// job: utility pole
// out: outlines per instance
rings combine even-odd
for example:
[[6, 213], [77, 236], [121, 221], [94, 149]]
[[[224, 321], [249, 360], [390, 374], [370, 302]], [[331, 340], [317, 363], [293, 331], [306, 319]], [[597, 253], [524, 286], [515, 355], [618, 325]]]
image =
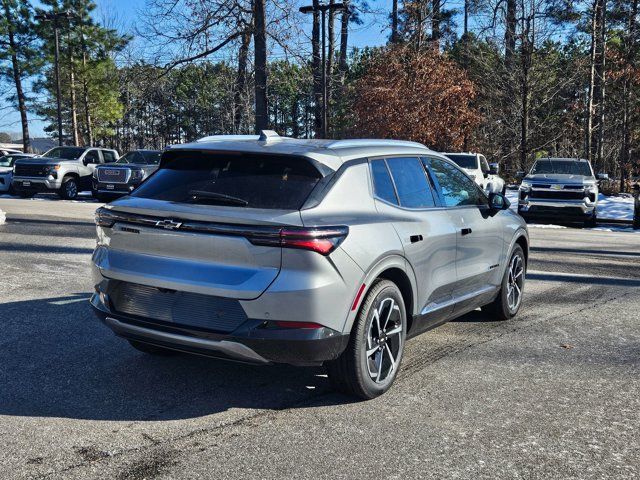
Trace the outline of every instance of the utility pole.
[[298, 10], [302, 13], [313, 13], [320, 12], [321, 16], [322, 54], [321, 55], [322, 99], [322, 118], [320, 134], [321, 138], [327, 138], [328, 126], [328, 93], [327, 80], [326, 41], [326, 13], [331, 10], [335, 11], [342, 10], [347, 10], [347, 5], [343, 3], [339, 3], [325, 4], [319, 3], [315, 5], [303, 6]]
[[43, 22], [53, 22], [55, 47], [54, 57], [56, 84], [57, 121], [58, 127], [58, 142], [61, 147], [63, 144], [62, 115], [61, 110], [61, 86], [59, 60], [59, 19], [69, 19], [73, 14], [69, 11], [57, 12], [47, 12], [35, 16], [36, 20]]

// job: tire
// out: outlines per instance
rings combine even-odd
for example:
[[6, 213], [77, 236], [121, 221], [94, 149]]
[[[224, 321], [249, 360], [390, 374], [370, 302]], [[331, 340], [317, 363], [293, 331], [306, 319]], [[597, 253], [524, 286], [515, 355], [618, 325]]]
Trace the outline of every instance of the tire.
[[[482, 307], [482, 311], [499, 320], [507, 320], [514, 317], [518, 312], [521, 306], [524, 289], [526, 269], [526, 262], [523, 250], [521, 246], [516, 244], [511, 253], [502, 281], [500, 290], [496, 298], [493, 302]], [[519, 292], [517, 302], [513, 302], [514, 298], [510, 297], [511, 291], [514, 287], [508, 288], [513, 284], [511, 280], [511, 271], [515, 261], [516, 267], [516, 284], [519, 288], [515, 293]]]
[[61, 198], [68, 200], [72, 200], [77, 198], [79, 190], [78, 182], [75, 177], [65, 177], [59, 192]]
[[593, 215], [586, 220], [584, 222], [584, 228], [593, 228], [597, 226], [597, 214], [595, 210], [593, 214]]
[[17, 193], [20, 198], [24, 198], [24, 199], [28, 198], [32, 198], [35, 194], [34, 192], [24, 191], [18, 191]]
[[[394, 382], [401, 364], [406, 337], [407, 315], [402, 295], [396, 284], [388, 280], [381, 279], [375, 282], [365, 297], [353, 326], [349, 342], [344, 352], [337, 359], [326, 363], [329, 378], [334, 388], [343, 393], [365, 399], [372, 399], [386, 392]], [[376, 317], [385, 322], [387, 327], [380, 325], [383, 335], [382, 337], [377, 327]], [[367, 357], [367, 350], [374, 352]]]
[[98, 201], [102, 203], [108, 203], [110, 200], [107, 196], [99, 193], [94, 193], [93, 197]]
[[128, 340], [130, 345], [137, 350], [147, 354], [159, 356], [170, 356], [178, 354], [178, 352], [173, 350], [160, 347], [153, 345], [140, 342], [132, 340]]

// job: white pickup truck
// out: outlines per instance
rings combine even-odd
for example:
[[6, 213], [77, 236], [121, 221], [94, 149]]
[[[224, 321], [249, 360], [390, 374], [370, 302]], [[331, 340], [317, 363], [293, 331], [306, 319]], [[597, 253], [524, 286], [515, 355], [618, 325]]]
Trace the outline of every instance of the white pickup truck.
[[504, 181], [499, 175], [499, 165], [496, 163], [489, 164], [486, 159], [482, 154], [474, 153], [444, 153], [444, 155], [454, 162], [460, 167], [487, 193], [503, 193], [505, 185]]

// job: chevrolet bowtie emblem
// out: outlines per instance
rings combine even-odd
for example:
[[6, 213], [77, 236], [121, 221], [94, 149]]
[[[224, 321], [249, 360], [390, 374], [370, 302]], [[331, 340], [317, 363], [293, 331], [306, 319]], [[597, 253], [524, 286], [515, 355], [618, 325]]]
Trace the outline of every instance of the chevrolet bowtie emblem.
[[155, 226], [160, 227], [166, 229], [172, 230], [179, 229], [182, 224], [182, 222], [178, 222], [168, 219], [164, 219], [166, 220], [157, 221]]
[[563, 185], [551, 185], [551, 189], [557, 190], [561, 190], [563, 189]]

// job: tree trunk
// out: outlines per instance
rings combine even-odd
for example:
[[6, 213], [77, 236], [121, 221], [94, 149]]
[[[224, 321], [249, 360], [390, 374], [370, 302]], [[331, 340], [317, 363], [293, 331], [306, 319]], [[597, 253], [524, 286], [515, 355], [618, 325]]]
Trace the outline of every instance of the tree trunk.
[[68, 53], [69, 57], [69, 73], [70, 105], [71, 125], [73, 145], [78, 147], [79, 143], [79, 140], [77, 118], [77, 104], [76, 95], [75, 74], [75, 70], [73, 58], [73, 50], [71, 46], [71, 40], [69, 34], [66, 39], [69, 43]]
[[[327, 31], [328, 38], [326, 64], [327, 97], [326, 99], [328, 114], [330, 116], [332, 100], [333, 72], [334, 68], [335, 34], [334, 36], [335, 17], [335, 11], [330, 8], [329, 13]], [[328, 137], [331, 138], [331, 132], [329, 131], [331, 123], [329, 120], [327, 130]], [[328, 4], [333, 5], [335, 0], [330, 0]]]
[[265, 8], [265, 0], [253, 0], [254, 30], [255, 82], [255, 129], [256, 133], [268, 128], [268, 111], [267, 88], [267, 62], [266, 39]]
[[392, 9], [392, 26], [391, 39], [391, 43], [396, 43], [399, 41], [398, 26], [398, 0], [393, 0]]
[[432, 35], [431, 37], [432, 47], [436, 52], [440, 52], [440, 45], [441, 31], [440, 33], [441, 0], [432, 0]]
[[249, 49], [251, 38], [251, 29], [247, 27], [241, 38], [241, 43], [238, 58], [238, 68], [237, 72], [234, 96], [234, 131], [237, 135], [241, 131], [244, 106], [243, 100], [246, 87], [246, 79], [248, 56]]
[[312, 37], [312, 63], [313, 85], [314, 107], [314, 121], [315, 137], [320, 136], [322, 131], [322, 107], [323, 97], [322, 74], [321, 72], [322, 68], [320, 52], [320, 23], [319, 18], [320, 14], [318, 10], [319, 0], [313, 0], [313, 5], [314, 9], [313, 14]]
[[598, 168], [602, 168], [603, 156], [604, 128], [605, 128], [605, 93], [606, 71], [606, 0], [600, 0], [600, 6], [598, 14], [598, 43], [599, 45], [596, 66], [596, 87], [594, 95], [597, 105], [597, 109], [596, 113], [598, 121], [597, 126], [597, 133], [595, 141], [595, 152], [596, 154], [595, 163]]
[[601, 0], [594, 0], [591, 15], [591, 27], [590, 64], [589, 83], [588, 87], [586, 104], [585, 151], [585, 158], [590, 161], [593, 159], [593, 140], [594, 100], [596, 84], [596, 69], [597, 47], [597, 38], [598, 6]]
[[516, 0], [507, 0], [505, 26], [505, 63], [507, 67], [508, 71], [512, 65], [515, 52], [516, 36]]
[[16, 45], [13, 19], [7, 2], [3, 0], [3, 4], [7, 25], [9, 46], [11, 53], [12, 70], [21, 122], [23, 146], [23, 151], [28, 154], [31, 150], [31, 146], [28, 123], [26, 101], [22, 83], [21, 72], [22, 72], [16, 52]]
[[631, 141], [631, 130], [632, 126], [630, 121], [631, 107], [631, 71], [633, 71], [635, 66], [634, 55], [634, 45], [636, 36], [638, 8], [638, 0], [633, 0], [629, 12], [627, 28], [623, 40], [625, 59], [627, 64], [627, 68], [624, 75], [623, 90], [623, 96], [622, 143], [619, 156], [620, 176], [620, 192], [626, 192], [626, 184], [627, 170], [630, 159]]
[[347, 69], [348, 38], [348, 29], [350, 14], [350, 0], [344, 0], [345, 8], [342, 13], [341, 18], [340, 46], [339, 69], [341, 75], [340, 79], [342, 85], [344, 82]]
[[88, 88], [88, 81], [87, 76], [88, 72], [87, 65], [86, 43], [85, 42], [84, 34], [81, 30], [82, 52], [82, 58], [83, 66], [82, 75], [83, 97], [85, 123], [85, 127], [88, 145], [92, 146], [94, 142], [92, 124], [90, 109], [89, 93]]

